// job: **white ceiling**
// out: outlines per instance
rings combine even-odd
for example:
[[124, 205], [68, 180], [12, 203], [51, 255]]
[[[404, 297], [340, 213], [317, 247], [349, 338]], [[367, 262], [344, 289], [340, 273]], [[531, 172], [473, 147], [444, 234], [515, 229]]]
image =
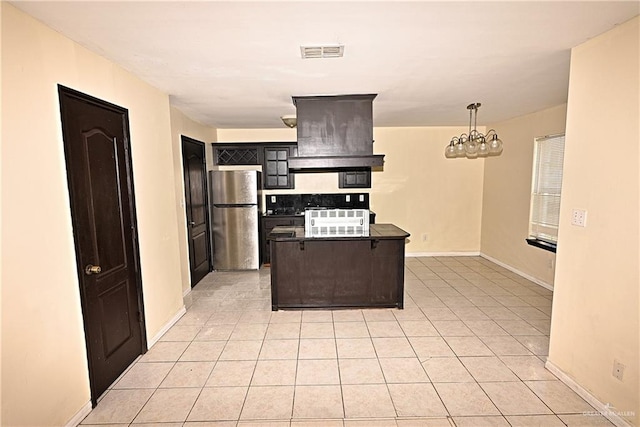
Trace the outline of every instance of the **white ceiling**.
[[[468, 124], [467, 104], [481, 101], [478, 124], [503, 120], [554, 106], [566, 102], [571, 48], [639, 14], [640, 1], [513, 1], [507, 2], [463, 1], [352, 1], [284, 1], [173, 1], [70, 1], [13, 2], [14, 5], [77, 42], [118, 64], [171, 96], [171, 103], [193, 119], [218, 128], [271, 128], [284, 127], [278, 116], [296, 113], [290, 96], [371, 93], [379, 94], [374, 103], [374, 126], [424, 126]], [[344, 43], [344, 58], [301, 60], [300, 45]]]

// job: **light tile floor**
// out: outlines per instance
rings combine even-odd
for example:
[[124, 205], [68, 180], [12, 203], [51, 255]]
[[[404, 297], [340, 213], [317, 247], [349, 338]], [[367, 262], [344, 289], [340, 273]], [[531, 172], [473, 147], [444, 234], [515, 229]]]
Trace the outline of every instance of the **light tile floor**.
[[203, 279], [186, 298], [187, 312], [146, 354], [137, 360], [112, 386], [81, 425], [186, 426], [361, 427], [460, 426], [612, 426], [604, 417], [590, 415], [596, 411], [543, 367], [548, 351], [552, 292], [480, 257], [427, 257], [406, 259], [405, 309], [324, 310], [271, 312], [269, 268], [254, 272], [213, 272]]

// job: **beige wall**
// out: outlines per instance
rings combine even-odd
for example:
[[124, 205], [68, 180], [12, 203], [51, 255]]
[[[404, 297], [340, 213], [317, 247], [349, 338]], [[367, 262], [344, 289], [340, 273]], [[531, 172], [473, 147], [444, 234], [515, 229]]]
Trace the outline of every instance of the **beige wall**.
[[180, 258], [181, 280], [181, 287], [183, 294], [189, 292], [191, 288], [189, 257], [187, 237], [187, 232], [185, 204], [184, 179], [182, 157], [182, 142], [181, 137], [185, 136], [205, 143], [207, 165], [207, 169], [211, 169], [212, 162], [211, 153], [211, 142], [216, 141], [216, 129], [205, 126], [190, 119], [175, 107], [170, 107], [171, 123], [171, 133], [173, 153], [173, 172], [175, 177], [174, 184], [176, 203], [176, 213], [178, 224], [178, 234]]
[[[478, 253], [480, 248], [480, 231], [483, 190], [482, 184], [484, 159], [446, 159], [443, 152], [452, 136], [465, 132], [467, 128], [447, 127], [409, 127], [405, 128], [374, 128], [375, 151], [385, 154], [384, 173], [374, 173], [371, 195], [371, 207], [377, 214], [376, 222], [396, 224], [411, 234], [406, 250], [410, 254], [463, 252]], [[427, 240], [423, 241], [422, 234], [427, 234]]]
[[[376, 221], [380, 223], [394, 223], [412, 234], [406, 249], [407, 253], [478, 253], [480, 249], [480, 231], [483, 183], [483, 160], [449, 159], [444, 158], [444, 148], [452, 136], [466, 131], [466, 128], [450, 127], [411, 127], [405, 128], [374, 128], [374, 153], [385, 155], [384, 171], [373, 171], [372, 189], [362, 190], [370, 193], [371, 209], [377, 213]], [[296, 141], [296, 130], [284, 129], [218, 129], [218, 142]], [[296, 189], [265, 192], [269, 194], [283, 193], [354, 192], [338, 189], [338, 173], [297, 173], [295, 177]], [[427, 241], [422, 240], [422, 234], [427, 234]]]
[[129, 112], [134, 180], [136, 194], [147, 338], [151, 339], [182, 307], [180, 260], [174, 190], [173, 160], [168, 96], [149, 86], [114, 64], [92, 53], [31, 18], [5, 2], [1, 2], [2, 14], [2, 207], [2, 425], [62, 426], [87, 404], [90, 398], [84, 336], [79, 296], [60, 121], [57, 85], [61, 84], [127, 108]]
[[499, 261], [550, 287], [553, 285], [555, 254], [529, 245], [525, 241], [529, 231], [529, 216], [534, 143], [536, 137], [565, 132], [566, 112], [566, 103], [559, 106], [492, 125], [504, 142], [504, 150], [500, 156], [488, 158], [485, 162], [481, 249], [482, 254]]
[[295, 142], [297, 139], [297, 133], [296, 129], [287, 128], [283, 126], [282, 128], [274, 129], [217, 129], [217, 142], [222, 143], [251, 142]]
[[[561, 210], [549, 361], [601, 401], [612, 405], [612, 411], [634, 411], [636, 416], [626, 418], [635, 425], [639, 425], [640, 410], [638, 389], [639, 361], [639, 246], [640, 190], [639, 173], [640, 161], [639, 142], [640, 120], [639, 17], [577, 47], [572, 50]], [[588, 211], [586, 228], [570, 225], [571, 211], [574, 207]], [[623, 382], [612, 376], [614, 358], [626, 365]]]

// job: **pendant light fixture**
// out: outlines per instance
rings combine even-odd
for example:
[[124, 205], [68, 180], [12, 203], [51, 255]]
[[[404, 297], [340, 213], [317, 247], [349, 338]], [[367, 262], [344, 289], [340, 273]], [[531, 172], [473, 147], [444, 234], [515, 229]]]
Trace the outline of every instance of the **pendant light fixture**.
[[[471, 158], [484, 157], [498, 155], [502, 152], [503, 145], [495, 130], [491, 129], [485, 135], [477, 131], [477, 111], [482, 103], [471, 103], [466, 108], [470, 111], [469, 132], [453, 137], [445, 149], [445, 158], [451, 158], [464, 157]], [[472, 126], [473, 121], [473, 130]]]
[[281, 119], [286, 126], [290, 128], [295, 128], [297, 125], [297, 119], [296, 115], [283, 115], [285, 116], [281, 116]]

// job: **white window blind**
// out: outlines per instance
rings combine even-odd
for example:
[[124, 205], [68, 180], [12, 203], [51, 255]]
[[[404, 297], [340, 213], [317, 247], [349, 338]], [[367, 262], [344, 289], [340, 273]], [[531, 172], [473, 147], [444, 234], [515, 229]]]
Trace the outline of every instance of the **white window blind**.
[[559, 135], [547, 136], [535, 139], [531, 202], [530, 207], [530, 237], [552, 243], [557, 243], [563, 167], [563, 160], [565, 135]]

